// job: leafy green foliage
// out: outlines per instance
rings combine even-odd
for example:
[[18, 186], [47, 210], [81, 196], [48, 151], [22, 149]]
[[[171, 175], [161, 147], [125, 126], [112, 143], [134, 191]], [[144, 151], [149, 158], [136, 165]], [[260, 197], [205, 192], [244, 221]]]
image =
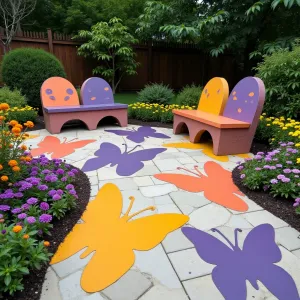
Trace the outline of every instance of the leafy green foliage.
[[107, 22], [102, 22], [98, 23], [92, 27], [91, 31], [79, 31], [78, 35], [74, 38], [80, 38], [85, 39], [88, 41], [81, 45], [78, 50], [79, 55], [86, 57], [90, 56], [97, 60], [100, 64], [93, 71], [94, 74], [98, 74], [104, 77], [111, 83], [114, 94], [121, 80], [124, 75], [135, 75], [138, 64], [135, 60], [135, 54], [132, 48], [132, 44], [138, 41], [128, 32], [128, 28], [122, 24], [122, 19], [114, 18]]
[[193, 84], [194, 85], [189, 86], [188, 84], [178, 95], [177, 98], [177, 102], [181, 105], [189, 106], [193, 107], [197, 107], [199, 102], [200, 97], [203, 89], [203, 87], [199, 86], [197, 86]]
[[0, 295], [5, 292], [11, 295], [18, 291], [23, 290], [24, 287], [22, 281], [24, 275], [28, 275], [30, 269], [40, 269], [41, 265], [48, 261], [51, 255], [44, 246], [42, 241], [39, 243], [37, 236], [38, 231], [31, 229], [29, 225], [24, 227], [18, 232], [13, 232], [14, 226], [13, 224], [9, 226], [0, 223]]
[[22, 107], [26, 105], [26, 100], [24, 96], [22, 95], [20, 91], [16, 89], [12, 90], [11, 91], [8, 87], [4, 87], [0, 89], [0, 103], [6, 103], [11, 107]]
[[162, 84], [154, 84], [150, 85], [146, 85], [144, 89], [138, 93], [138, 101], [146, 103], [153, 103], [164, 104], [169, 104], [175, 96], [172, 89], [169, 88], [169, 87]]
[[300, 107], [300, 46], [296, 46], [293, 51], [281, 51], [274, 53], [270, 56], [265, 56], [263, 62], [259, 64], [256, 69], [258, 78], [259, 77], [264, 81], [266, 88], [266, 102], [264, 108], [265, 112], [269, 115], [274, 115], [276, 116], [281, 115], [291, 117], [296, 117], [299, 115]]
[[25, 106], [27, 107], [15, 107], [8, 110], [7, 113], [6, 117], [7, 121], [15, 120], [19, 122], [21, 124], [23, 124], [28, 121], [35, 123], [36, 120], [38, 115], [37, 109], [35, 109], [29, 106]]
[[66, 75], [63, 67], [59, 60], [53, 55], [41, 49], [25, 48], [20, 48], [11, 51], [4, 56], [2, 64], [2, 77], [4, 82], [12, 89], [18, 88], [24, 96], [25, 95], [30, 106], [41, 109], [40, 89], [44, 81], [49, 78], [55, 76], [66, 77]]

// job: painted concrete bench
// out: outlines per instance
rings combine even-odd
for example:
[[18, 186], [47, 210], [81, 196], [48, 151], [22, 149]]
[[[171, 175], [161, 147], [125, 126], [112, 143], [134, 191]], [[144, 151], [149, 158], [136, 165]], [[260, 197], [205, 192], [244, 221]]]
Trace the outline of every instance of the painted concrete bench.
[[188, 129], [190, 140], [193, 143], [199, 142], [202, 135], [207, 130], [213, 139], [213, 151], [215, 155], [231, 155], [245, 153], [249, 152], [259, 122], [259, 118], [262, 112], [265, 98], [265, 90], [264, 83], [259, 78], [253, 77], [247, 77], [241, 80], [234, 88], [229, 96], [229, 89], [227, 81], [223, 78], [216, 77], [210, 80], [204, 89], [200, 98], [199, 105], [197, 110], [173, 110], [174, 116], [173, 130], [175, 134], [179, 134]]
[[81, 98], [80, 101], [76, 89], [68, 80], [60, 77], [52, 77], [45, 81], [41, 88], [41, 97], [43, 108], [45, 126], [48, 131], [53, 134], [60, 133], [62, 126], [67, 122], [73, 120], [79, 120], [85, 123], [89, 130], [94, 130], [97, 128], [99, 121], [105, 117], [114, 117], [121, 127], [127, 126], [128, 118], [127, 110], [128, 106], [125, 104], [114, 103], [114, 99], [111, 87], [106, 81], [100, 78], [94, 77], [87, 79], [83, 84], [81, 90]]

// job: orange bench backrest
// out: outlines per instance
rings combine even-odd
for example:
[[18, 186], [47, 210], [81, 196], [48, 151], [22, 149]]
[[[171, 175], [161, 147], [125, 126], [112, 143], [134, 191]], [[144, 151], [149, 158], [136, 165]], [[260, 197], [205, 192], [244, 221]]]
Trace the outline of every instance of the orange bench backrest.
[[243, 79], [235, 86], [230, 95], [224, 110], [223, 116], [233, 119], [249, 123], [252, 123], [255, 117], [258, 118], [262, 110], [265, 98], [265, 87], [263, 82], [261, 79], [254, 77], [247, 77]]
[[79, 98], [76, 90], [74, 86], [69, 81], [64, 78], [58, 77], [51, 77], [45, 81], [41, 87], [40, 93], [43, 106], [45, 107], [68, 106], [75, 106], [80, 105]]
[[217, 77], [215, 77], [208, 82], [204, 88], [199, 101], [198, 110], [200, 110], [204, 112], [211, 113], [217, 115], [222, 115], [224, 109], [228, 98], [229, 93], [229, 89], [227, 81], [223, 78]]

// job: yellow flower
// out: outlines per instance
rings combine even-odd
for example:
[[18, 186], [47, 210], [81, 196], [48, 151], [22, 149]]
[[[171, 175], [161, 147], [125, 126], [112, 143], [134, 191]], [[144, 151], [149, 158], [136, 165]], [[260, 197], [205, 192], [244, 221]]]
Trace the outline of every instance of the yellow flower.
[[299, 147], [300, 147], [300, 143], [298, 143], [294, 146]]
[[3, 175], [2, 177], [1, 175], [1, 179], [0, 177], [1, 181], [5, 182], [8, 181], [9, 177], [8, 179], [8, 176]]
[[285, 127], [282, 127], [282, 130], [287, 130], [289, 128]]
[[13, 232], [17, 233], [21, 231], [22, 230], [22, 226], [18, 225], [17, 225], [13, 227]]
[[44, 245], [45, 247], [49, 247], [50, 246], [50, 242], [48, 241], [44, 241]]
[[300, 158], [297, 158], [297, 163], [300, 164]]
[[20, 171], [20, 167], [16, 166], [15, 166], [11, 169], [15, 172], [19, 172]]
[[28, 239], [29, 237], [29, 235], [28, 234], [24, 234], [23, 237], [23, 239]]
[[17, 164], [19, 163], [15, 160], [10, 160], [8, 163], [9, 166], [12, 167], [19, 165]]
[[271, 126], [271, 124], [266, 124], [267, 127]]

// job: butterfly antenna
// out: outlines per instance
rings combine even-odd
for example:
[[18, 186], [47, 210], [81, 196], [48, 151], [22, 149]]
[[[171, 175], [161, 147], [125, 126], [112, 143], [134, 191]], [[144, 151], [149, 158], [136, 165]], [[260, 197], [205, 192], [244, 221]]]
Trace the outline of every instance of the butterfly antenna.
[[[78, 138], [74, 138], [74, 139], [68, 141], [68, 143], [69, 143], [75, 140], [78, 140]], [[65, 139], [64, 143], [67, 141]], [[68, 138], [64, 138], [66, 139]]]
[[125, 146], [125, 151], [126, 153], [128, 148], [126, 143], [121, 144]]
[[220, 234], [227, 242], [232, 248], [233, 249], [235, 249], [235, 247], [227, 237], [219, 230], [215, 228], [214, 228], [210, 230], [214, 231], [212, 232], [216, 232]]
[[196, 165], [195, 164], [194, 168], [201, 178], [203, 175], [199, 169], [200, 168]]
[[136, 148], [141, 147], [143, 146], [140, 145], [138, 145], [136, 146], [128, 152], [126, 151], [128, 154], [135, 150]]
[[152, 210], [150, 211], [154, 211], [156, 208], [153, 206], [148, 207], [142, 210], [135, 213], [130, 216], [129, 215], [130, 212], [134, 203], [135, 199], [132, 195], [130, 198], [129, 196], [129, 200], [131, 201], [129, 206], [125, 214], [126, 217], [127, 215], [127, 221], [140, 214], [145, 211]]
[[242, 230], [237, 228], [236, 228], [234, 232], [235, 238], [235, 247], [238, 247], [239, 249], [238, 240], [238, 232], [242, 232]]
[[200, 174], [192, 171], [186, 168], [180, 167], [178, 167], [177, 170], [182, 170], [197, 176], [197, 177], [201, 177], [202, 176], [201, 172]]

